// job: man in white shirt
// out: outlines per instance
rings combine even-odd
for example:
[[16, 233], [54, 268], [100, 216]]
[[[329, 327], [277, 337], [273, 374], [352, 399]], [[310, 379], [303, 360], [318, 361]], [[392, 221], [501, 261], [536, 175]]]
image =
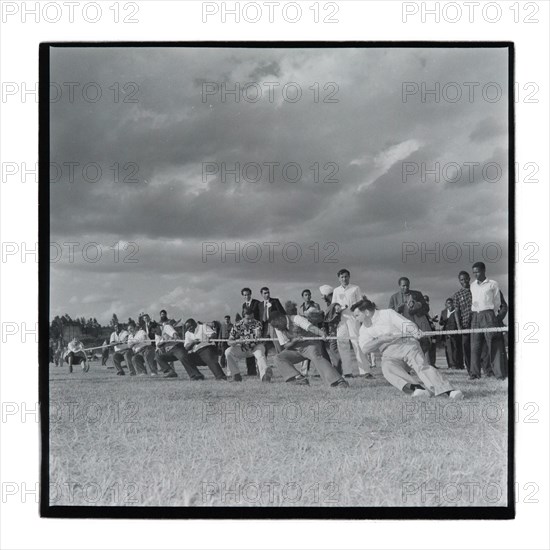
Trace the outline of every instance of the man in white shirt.
[[[358, 322], [362, 323], [360, 329], [359, 344], [364, 353], [369, 353], [378, 349], [382, 354], [382, 372], [387, 381], [399, 390], [410, 394], [414, 397], [426, 397], [445, 394], [454, 399], [463, 399], [462, 391], [455, 390], [446, 378], [435, 368], [429, 364], [418, 340], [422, 335], [416, 324], [391, 309], [377, 310], [376, 305], [365, 297], [351, 307]], [[421, 384], [408, 373], [409, 369], [413, 369], [420, 380]]]
[[181, 339], [179, 335], [166, 316], [164, 319], [161, 315], [162, 328], [157, 330], [155, 337], [157, 352], [157, 360], [164, 374], [164, 378], [176, 378], [178, 376], [174, 368], [170, 365], [173, 361], [180, 360], [191, 380], [204, 380], [204, 377], [190, 359], [187, 351], [182, 343], [173, 341]]
[[209, 340], [215, 336], [215, 331], [205, 323], [198, 322], [193, 319], [188, 319], [184, 325], [184, 347], [188, 354], [189, 358], [196, 366], [205, 364], [209, 367], [216, 380], [226, 380], [227, 378], [219, 363], [216, 344]]
[[367, 378], [372, 378], [372, 375], [366, 371], [369, 361], [358, 345], [359, 328], [359, 324], [351, 313], [350, 308], [353, 304], [361, 300], [362, 296], [360, 288], [356, 285], [350, 284], [350, 272], [346, 269], [341, 269], [337, 275], [341, 285], [333, 290], [332, 304], [337, 303], [342, 307], [340, 322], [337, 329], [337, 344], [338, 350], [342, 363], [342, 369], [345, 377], [352, 377], [353, 363], [353, 358], [354, 354], [350, 348], [350, 341], [358, 364], [359, 374]]
[[128, 326], [129, 337], [127, 343], [132, 352], [132, 356], [129, 358], [132, 362], [139, 376], [145, 376], [147, 373], [146, 363], [149, 368], [150, 373], [153, 377], [157, 376], [157, 368], [155, 360], [155, 351], [150, 343], [148, 333], [143, 329], [136, 330], [136, 326], [134, 322], [130, 322]]
[[64, 355], [64, 360], [68, 363], [69, 369], [69, 373], [73, 374], [73, 364], [77, 365], [82, 363], [82, 369], [85, 373], [89, 371], [89, 366], [84, 349], [83, 344], [76, 337], [68, 343], [68, 347]]
[[307, 340], [307, 336], [326, 336], [322, 330], [312, 324], [305, 318], [298, 315], [288, 315], [275, 311], [270, 314], [269, 322], [274, 329], [279, 343], [284, 350], [275, 356], [274, 363], [280, 370], [286, 382], [291, 382], [298, 385], [309, 385], [309, 380], [298, 371], [294, 365], [305, 360], [310, 360], [325, 383], [333, 387], [339, 386], [348, 387], [347, 383], [332, 365], [321, 340]]
[[[125, 375], [122, 365], [122, 362], [126, 360], [125, 356], [129, 349], [127, 342], [129, 335], [130, 334], [118, 324], [115, 324], [113, 333], [111, 335], [110, 340], [110, 344], [118, 344], [114, 346], [113, 360], [118, 375]], [[131, 360], [126, 362], [129, 370], [129, 374], [133, 376], [137, 374]]]
[[[486, 277], [486, 265], [482, 262], [477, 262], [472, 267], [474, 280], [470, 285], [472, 300], [472, 329], [499, 327], [498, 315], [501, 306], [500, 291], [497, 282]], [[469, 379], [479, 379], [481, 375], [481, 365], [482, 343], [486, 342], [491, 367], [497, 379], [505, 379], [507, 375], [506, 361], [503, 360], [504, 349], [502, 336], [497, 333], [479, 333], [471, 335], [471, 362]]]

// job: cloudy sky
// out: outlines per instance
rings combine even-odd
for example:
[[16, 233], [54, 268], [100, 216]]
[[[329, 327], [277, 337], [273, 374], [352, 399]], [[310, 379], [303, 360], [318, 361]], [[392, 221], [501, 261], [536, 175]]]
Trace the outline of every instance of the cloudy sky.
[[[471, 267], [472, 260], [486, 260], [489, 276], [498, 280], [507, 296], [508, 198], [507, 50], [501, 49], [310, 49], [58, 48], [51, 53], [51, 315], [92, 316], [106, 323], [115, 312], [121, 320], [147, 310], [157, 319], [160, 307], [176, 318], [217, 319], [240, 310], [240, 288], [250, 286], [258, 298], [260, 286], [269, 285], [273, 296], [300, 302], [301, 289], [310, 288], [318, 301], [320, 284], [338, 285], [336, 271], [347, 266], [356, 285], [385, 308], [401, 274], [410, 276], [412, 287], [430, 295], [433, 313], [441, 311], [445, 298], [457, 289], [457, 272]], [[440, 97], [422, 96], [422, 86], [433, 90], [439, 84]], [[221, 95], [239, 85], [247, 96]], [[222, 250], [241, 250], [240, 258], [222, 254]], [[239, 182], [232, 171], [238, 163], [241, 169]], [[421, 253], [439, 248], [439, 257]], [[403, 100], [403, 82], [411, 93]], [[293, 102], [299, 88], [302, 97]]]

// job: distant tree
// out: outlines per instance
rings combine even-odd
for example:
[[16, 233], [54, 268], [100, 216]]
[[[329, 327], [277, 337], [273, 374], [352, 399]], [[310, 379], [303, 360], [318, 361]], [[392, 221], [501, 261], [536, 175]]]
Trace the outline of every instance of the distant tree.
[[115, 326], [114, 325], [119, 323], [118, 318], [116, 314], [113, 314], [111, 321], [111, 326]]

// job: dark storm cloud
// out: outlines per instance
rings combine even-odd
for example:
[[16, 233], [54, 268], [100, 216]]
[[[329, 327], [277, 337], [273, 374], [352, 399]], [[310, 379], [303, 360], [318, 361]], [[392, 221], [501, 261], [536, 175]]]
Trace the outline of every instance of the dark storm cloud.
[[[52, 103], [51, 150], [55, 165], [78, 161], [74, 182], [69, 184], [67, 169], [51, 185], [51, 241], [99, 242], [106, 255], [94, 264], [81, 257], [70, 263], [64, 258], [52, 265], [52, 310], [108, 318], [114, 312], [135, 316], [138, 309], [166, 305], [187, 315], [210, 318], [238, 309], [240, 288], [247, 283], [256, 291], [267, 282], [281, 298], [299, 299], [301, 289], [327, 283], [337, 285], [335, 271], [346, 265], [361, 288], [385, 304], [400, 274], [408, 273], [416, 286], [431, 294], [433, 300], [443, 300], [455, 286], [456, 272], [471, 265], [465, 246], [459, 262], [423, 260], [420, 252], [402, 261], [403, 243], [413, 242], [433, 248], [434, 243], [495, 242], [507, 249], [507, 52], [494, 50], [453, 49], [333, 50], [209, 49], [202, 50], [162, 49], [60, 49], [52, 54], [52, 82], [98, 83], [104, 95], [95, 103], [83, 100], [82, 95]], [[256, 262], [213, 254], [203, 262], [204, 243], [230, 250], [258, 245], [264, 255]], [[230, 170], [249, 164], [280, 163], [270, 184], [266, 167], [258, 183], [235, 177]], [[138, 263], [115, 262], [109, 247], [118, 241], [138, 243]], [[222, 102], [222, 92], [255, 81], [265, 93], [257, 101], [236, 100], [229, 93]], [[503, 165], [501, 181], [488, 183], [479, 168], [470, 178], [464, 163]], [[420, 93], [423, 88], [453, 91], [457, 82], [464, 97], [455, 103]], [[461, 177], [453, 181], [431, 175], [437, 164], [462, 167]], [[295, 104], [283, 100], [281, 91], [289, 81], [298, 83], [303, 95]], [[294, 263], [280, 256], [283, 245], [294, 242], [301, 246], [302, 258]], [[81, 167], [90, 161], [102, 167], [102, 177], [96, 182], [85, 181]], [[298, 163], [303, 173], [298, 182], [287, 181], [279, 168], [289, 163]], [[481, 93], [488, 82], [495, 82], [503, 89], [500, 101], [488, 102]], [[507, 256], [505, 252], [490, 274], [505, 286]], [[279, 254], [270, 262], [265, 242], [278, 242]], [[277, 82], [272, 103], [265, 82]], [[477, 82], [471, 102], [465, 82]], [[404, 84], [419, 92], [403, 97]], [[218, 170], [204, 177], [205, 162]], [[333, 250], [336, 263], [323, 262]], [[414, 171], [404, 176], [404, 164]], [[333, 96], [337, 103], [323, 102]]]

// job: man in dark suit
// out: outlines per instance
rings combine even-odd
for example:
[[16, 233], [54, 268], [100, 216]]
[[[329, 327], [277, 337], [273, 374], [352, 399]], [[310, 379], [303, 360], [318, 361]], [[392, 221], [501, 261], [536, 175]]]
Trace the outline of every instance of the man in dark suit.
[[[259, 301], [252, 298], [252, 292], [250, 288], [246, 287], [241, 290], [241, 294], [245, 300], [242, 305], [241, 315], [244, 319], [245, 313], [244, 312], [245, 308], [251, 308], [253, 311], [254, 319], [260, 321], [259, 310]], [[246, 358], [247, 372], [247, 376], [256, 376], [257, 374], [256, 364], [254, 356]]]
[[[401, 290], [390, 297], [389, 308], [394, 310], [416, 324], [421, 331], [431, 331], [431, 327], [428, 318], [429, 307], [426, 303], [422, 292], [415, 290], [410, 290], [410, 280], [406, 277], [400, 277], [398, 283]], [[424, 337], [420, 339], [421, 347], [428, 361], [430, 362], [430, 355], [431, 341], [430, 337]]]
[[[444, 335], [446, 359], [449, 369], [464, 369], [462, 349], [462, 342], [461, 335]], [[446, 301], [446, 309], [441, 312], [439, 323], [441, 326], [443, 331], [450, 330], [456, 330], [459, 328], [458, 313], [454, 306], [453, 298], [448, 298]]]
[[274, 346], [276, 354], [280, 353], [282, 349], [277, 338], [274, 328], [269, 324], [269, 317], [272, 312], [277, 311], [283, 315], [286, 315], [285, 310], [278, 298], [271, 298], [269, 287], [263, 287], [260, 291], [262, 296], [262, 301], [260, 301], [258, 306], [259, 318], [263, 325], [262, 334], [262, 338], [272, 338], [276, 340], [272, 342], [264, 342], [266, 357], [270, 348]]

